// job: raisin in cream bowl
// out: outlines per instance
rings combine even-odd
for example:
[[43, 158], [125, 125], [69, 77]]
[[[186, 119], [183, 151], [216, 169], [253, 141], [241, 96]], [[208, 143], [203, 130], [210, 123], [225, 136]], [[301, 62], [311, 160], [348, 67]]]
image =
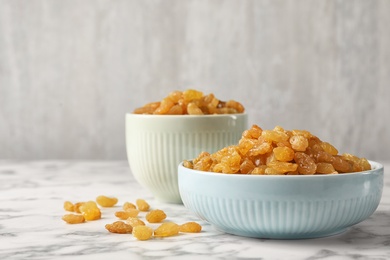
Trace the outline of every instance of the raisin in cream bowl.
[[178, 175], [179, 191], [184, 205], [200, 218], [207, 221], [219, 230], [236, 235], [261, 238], [282, 239], [297, 239], [323, 237], [340, 233], [352, 226], [367, 219], [378, 207], [382, 195], [384, 167], [379, 163], [349, 154], [339, 154], [335, 147], [306, 131], [297, 130], [287, 131], [280, 127], [263, 131], [260, 127], [254, 126], [245, 131], [237, 145], [228, 146], [214, 153], [203, 152], [193, 159], [184, 161], [178, 165]]
[[128, 161], [132, 173], [137, 182], [147, 189], [158, 201], [169, 203], [182, 203], [178, 187], [178, 180], [177, 165], [186, 158], [194, 157], [202, 151], [206, 150], [215, 151], [227, 145], [235, 143], [240, 139], [242, 131], [247, 127], [247, 114], [212, 115], [194, 116], [187, 115], [177, 116], [169, 115], [163, 116], [151, 115], [126, 114], [126, 144]]
[[212, 94], [205, 95], [200, 91], [190, 89], [185, 91], [173, 91], [166, 97], [160, 101], [149, 103], [136, 109], [131, 113], [126, 114], [126, 141], [127, 155], [132, 174], [139, 183], [150, 191], [157, 200], [169, 203], [182, 203], [178, 187], [177, 165], [186, 158], [192, 158], [203, 151], [216, 151], [221, 148], [235, 143], [241, 138], [241, 134], [247, 127], [248, 116], [244, 112], [244, 108], [238, 101], [230, 100], [225, 102], [218, 99]]

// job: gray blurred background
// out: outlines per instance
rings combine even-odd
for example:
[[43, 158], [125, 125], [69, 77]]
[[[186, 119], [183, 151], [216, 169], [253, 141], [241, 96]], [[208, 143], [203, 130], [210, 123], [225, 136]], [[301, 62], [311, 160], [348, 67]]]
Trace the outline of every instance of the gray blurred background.
[[266, 130], [278, 125], [288, 129], [306, 129], [336, 146], [340, 152], [348, 152], [374, 160], [388, 160], [390, 152], [389, 114], [390, 105], [390, 1], [345, 1], [313, 1], [309, 0], [271, 1], [190, 1], [174, 0], [156, 1], [152, 0], [110, 1], [38, 1], [0, 0], [0, 159], [126, 159], [124, 127], [125, 114], [146, 103], [160, 100], [173, 90], [198, 89], [207, 94], [212, 93], [222, 100], [235, 99], [244, 104], [251, 124], [257, 124]]

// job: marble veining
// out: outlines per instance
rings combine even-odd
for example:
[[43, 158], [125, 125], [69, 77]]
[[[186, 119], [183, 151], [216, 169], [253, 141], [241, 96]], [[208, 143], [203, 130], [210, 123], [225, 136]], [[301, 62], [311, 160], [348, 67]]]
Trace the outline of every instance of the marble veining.
[[[165, 204], [155, 200], [150, 193], [138, 184], [133, 177], [126, 161], [3, 161], [0, 165], [0, 259], [152, 259], [194, 259], [207, 257], [207, 259], [303, 259], [311, 260], [318, 259], [390, 259], [390, 187], [389, 174], [385, 172], [385, 186], [381, 202], [376, 212], [368, 219], [354, 226], [342, 234], [324, 238], [300, 240], [272, 240], [248, 238], [226, 234], [215, 229], [207, 223], [200, 220], [182, 205]], [[204, 227], [200, 234], [183, 234], [173, 237], [139, 242], [130, 235], [110, 234], [103, 226], [116, 220], [114, 212], [118, 210], [124, 201], [134, 201], [138, 198], [144, 198], [155, 208], [163, 209], [168, 215], [167, 220], [182, 223], [189, 221], [197, 221]], [[77, 201], [92, 200], [100, 194], [113, 195], [120, 199], [117, 207], [102, 210], [102, 219], [78, 225], [67, 225], [60, 219], [65, 212], [62, 206], [64, 200]], [[390, 167], [388, 162], [384, 168]], [[146, 214], [140, 213], [141, 218]]]

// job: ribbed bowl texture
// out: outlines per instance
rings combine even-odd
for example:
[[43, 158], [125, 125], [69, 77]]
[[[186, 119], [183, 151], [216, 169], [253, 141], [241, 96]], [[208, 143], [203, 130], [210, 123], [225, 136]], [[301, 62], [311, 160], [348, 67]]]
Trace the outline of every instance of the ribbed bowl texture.
[[179, 189], [182, 200], [185, 206], [202, 219], [207, 221], [219, 230], [232, 234], [250, 237], [278, 239], [297, 239], [321, 237], [337, 234], [366, 219], [377, 209], [382, 195], [384, 170], [382, 165], [376, 162], [370, 161], [373, 170], [363, 172], [333, 175], [314, 175], [310, 176], [294, 175], [287, 176], [224, 174], [198, 171], [189, 169], [180, 164], [178, 169], [179, 175]]
[[243, 131], [247, 129], [247, 114], [193, 116], [183, 115], [171, 116], [126, 114], [126, 141], [127, 155], [132, 174], [139, 183], [153, 194], [155, 198], [163, 202], [172, 203], [182, 203], [178, 187], [178, 179], [177, 166], [184, 160], [195, 158], [203, 151], [214, 152], [228, 145], [236, 144], [241, 137]]

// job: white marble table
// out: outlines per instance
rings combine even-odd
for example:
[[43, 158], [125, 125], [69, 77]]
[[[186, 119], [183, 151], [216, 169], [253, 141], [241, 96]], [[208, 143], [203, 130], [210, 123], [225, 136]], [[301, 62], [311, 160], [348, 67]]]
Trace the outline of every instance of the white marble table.
[[[144, 189], [134, 180], [126, 161], [103, 162], [77, 161], [4, 161], [0, 162], [0, 259], [154, 259], [158, 257], [162, 259], [278, 259], [324, 259], [328, 260], [349, 259], [390, 259], [390, 174], [385, 170], [385, 186], [381, 203], [376, 212], [367, 220], [354, 226], [343, 234], [325, 238], [302, 240], [271, 240], [248, 238], [221, 233], [205, 222], [199, 220], [182, 205], [163, 204], [153, 199], [150, 193]], [[200, 234], [183, 234], [173, 237], [139, 242], [130, 235], [123, 235], [108, 233], [103, 226], [116, 220], [114, 213], [124, 201], [134, 201], [138, 198], [144, 198], [155, 208], [165, 209], [169, 220], [179, 223], [190, 221], [197, 221], [204, 227]], [[64, 200], [77, 201], [93, 200], [100, 194], [111, 195], [119, 198], [118, 208], [103, 209], [102, 220], [76, 225], [69, 225], [60, 220], [64, 212], [63, 205]], [[385, 164], [385, 169], [390, 167], [390, 163]]]

